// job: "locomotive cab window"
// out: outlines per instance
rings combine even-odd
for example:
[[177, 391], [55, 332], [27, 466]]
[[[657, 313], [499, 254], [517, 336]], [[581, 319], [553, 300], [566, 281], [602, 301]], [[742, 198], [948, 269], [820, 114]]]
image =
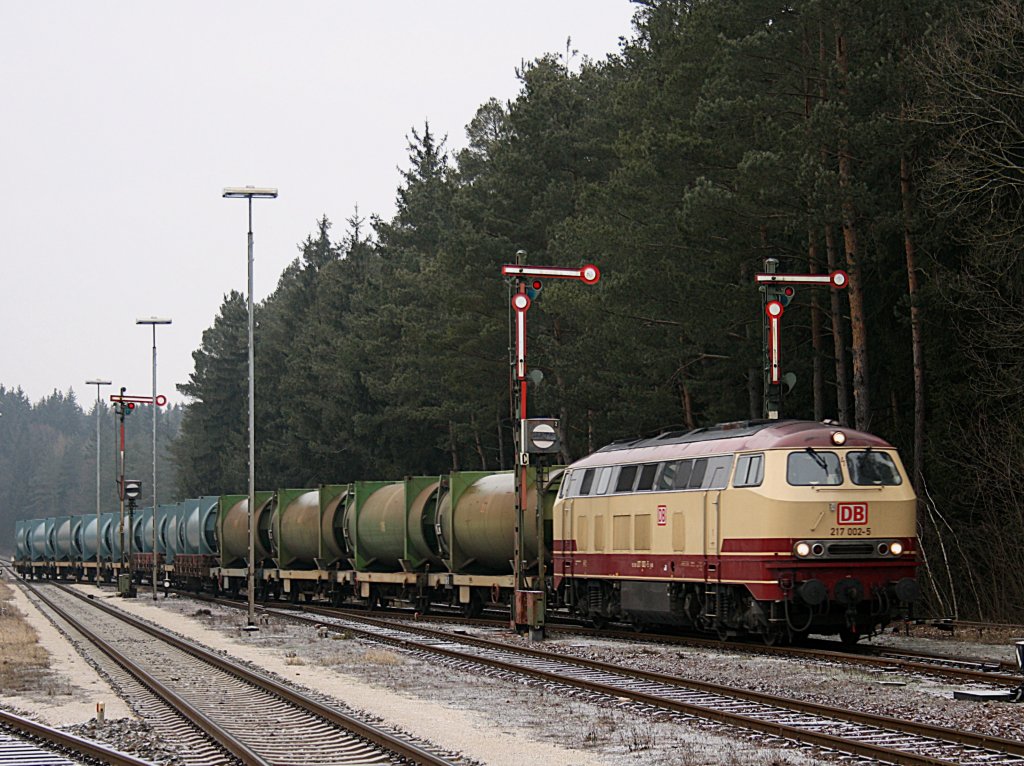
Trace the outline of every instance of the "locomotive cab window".
[[877, 485], [894, 486], [902, 484], [902, 478], [892, 458], [887, 454], [871, 450], [846, 453], [846, 460], [847, 467], [852, 483], [859, 485]]
[[598, 473], [594, 491], [591, 494], [602, 495], [608, 493], [612, 477], [615, 471], [615, 467], [611, 466], [608, 466], [597, 469]]
[[840, 485], [843, 480], [840, 468], [840, 459], [834, 452], [823, 452], [808, 448], [804, 451], [789, 453], [787, 467], [787, 480], [790, 485], [798, 486]]
[[763, 481], [763, 470], [764, 458], [763, 454], [753, 454], [751, 455], [741, 455], [738, 459], [733, 484], [734, 487], [753, 487], [760, 486]]

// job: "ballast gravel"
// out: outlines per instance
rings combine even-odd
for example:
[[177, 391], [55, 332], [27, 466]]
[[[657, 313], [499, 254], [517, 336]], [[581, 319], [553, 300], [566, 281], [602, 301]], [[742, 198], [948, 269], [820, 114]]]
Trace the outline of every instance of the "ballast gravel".
[[[437, 664], [398, 649], [333, 633], [327, 634], [273, 618], [257, 632], [243, 631], [245, 613], [178, 597], [123, 600], [85, 584], [78, 587], [132, 613], [265, 670], [337, 703], [452, 751], [460, 752], [467, 761], [493, 765], [556, 764], [563, 766], [685, 766], [799, 766], [843, 760], [837, 755], [804, 748], [782, 740], [699, 721], [674, 722], [664, 715], [649, 715], [624, 702], [600, 704], [566, 696], [542, 686]], [[952, 686], [918, 674], [875, 672], [836, 663], [802, 661], [718, 650], [568, 636], [548, 638], [543, 647], [580, 657], [871, 712], [956, 727], [1016, 739], [1024, 739], [1019, 706], [953, 701]], [[75, 731], [167, 766], [178, 766], [172, 744], [149, 734], [143, 721], [114, 721], [107, 701], [108, 723], [98, 727], [79, 707], [56, 724], [78, 723]], [[1010, 660], [1012, 649], [946, 641], [950, 653]], [[874, 641], [934, 650], [940, 641], [888, 634]], [[456, 629], [518, 644], [525, 640], [508, 631], [460, 627]], [[69, 676], [70, 697], [98, 694], [96, 688], [82, 689], [73, 672], [62, 666], [54, 671]], [[67, 643], [52, 629], [40, 638], [50, 653], [67, 652]], [[21, 698], [18, 707], [34, 712]], [[51, 721], [56, 706], [48, 699]]]

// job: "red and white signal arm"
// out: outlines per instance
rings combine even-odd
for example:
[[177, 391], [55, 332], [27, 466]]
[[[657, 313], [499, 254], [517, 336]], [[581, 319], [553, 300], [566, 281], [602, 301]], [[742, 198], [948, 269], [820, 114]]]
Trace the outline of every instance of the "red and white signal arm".
[[572, 279], [576, 279], [588, 284], [596, 284], [600, 279], [600, 271], [595, 264], [586, 264], [582, 267], [577, 269], [560, 267], [538, 266], [530, 266], [514, 264], [507, 264], [502, 266], [502, 276]]
[[777, 284], [784, 285], [788, 284], [821, 285], [828, 285], [835, 289], [844, 289], [848, 286], [849, 280], [848, 274], [842, 270], [837, 270], [827, 274], [795, 274], [759, 273], [755, 275], [755, 283], [760, 285]]

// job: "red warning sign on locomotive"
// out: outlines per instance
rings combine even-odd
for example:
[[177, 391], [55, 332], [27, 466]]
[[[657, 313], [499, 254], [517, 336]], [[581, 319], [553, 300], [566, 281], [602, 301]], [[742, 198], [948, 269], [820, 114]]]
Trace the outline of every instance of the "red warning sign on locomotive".
[[868, 503], [839, 503], [837, 507], [837, 524], [842, 525], [866, 525], [868, 522]]

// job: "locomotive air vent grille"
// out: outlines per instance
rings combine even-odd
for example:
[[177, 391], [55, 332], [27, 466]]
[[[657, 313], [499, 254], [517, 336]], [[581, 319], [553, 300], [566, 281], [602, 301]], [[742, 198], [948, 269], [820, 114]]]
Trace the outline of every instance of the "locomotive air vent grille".
[[840, 542], [830, 543], [827, 548], [828, 556], [843, 557], [870, 557], [875, 555], [876, 553], [873, 543], [865, 541], [863, 542]]

